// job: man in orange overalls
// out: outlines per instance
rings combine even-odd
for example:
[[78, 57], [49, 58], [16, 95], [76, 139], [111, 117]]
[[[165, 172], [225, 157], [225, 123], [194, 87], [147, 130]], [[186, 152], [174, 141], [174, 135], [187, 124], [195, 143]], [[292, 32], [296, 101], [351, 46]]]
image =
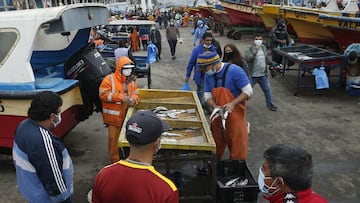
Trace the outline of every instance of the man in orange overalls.
[[[248, 152], [248, 137], [246, 113], [246, 103], [249, 98], [253, 94], [253, 90], [246, 74], [240, 67], [235, 64], [229, 64], [220, 62], [220, 56], [215, 52], [207, 51], [197, 57], [197, 62], [200, 70], [206, 72], [204, 80], [204, 97], [207, 102], [214, 110], [212, 114], [213, 116], [218, 111], [219, 117], [211, 116], [212, 121], [211, 126], [212, 133], [216, 144], [216, 154], [217, 160], [221, 160], [225, 150], [226, 146], [228, 146], [230, 153], [230, 159], [235, 160], [239, 159], [246, 160]], [[226, 119], [225, 114], [229, 114]]]
[[103, 80], [99, 88], [99, 95], [102, 102], [102, 112], [103, 122], [108, 125], [108, 146], [111, 163], [116, 162], [120, 160], [118, 146], [118, 140], [122, 125], [127, 112], [128, 106], [133, 106], [139, 102], [139, 98], [137, 88], [137, 84], [135, 80], [133, 80], [132, 73], [134, 69], [134, 63], [129, 58], [125, 56], [121, 56], [118, 60], [116, 65], [116, 69], [114, 73], [107, 75]]

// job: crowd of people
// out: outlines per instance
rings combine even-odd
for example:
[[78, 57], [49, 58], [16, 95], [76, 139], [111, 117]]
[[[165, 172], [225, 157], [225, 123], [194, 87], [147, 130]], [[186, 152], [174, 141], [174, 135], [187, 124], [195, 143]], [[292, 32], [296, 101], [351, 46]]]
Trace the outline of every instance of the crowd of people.
[[[179, 192], [177, 186], [169, 179], [157, 171], [153, 165], [153, 157], [161, 148], [161, 134], [169, 129], [169, 125], [160, 119], [152, 111], [138, 111], [124, 124], [127, 108], [137, 105], [141, 99], [138, 94], [136, 79], [134, 72], [136, 62], [132, 55], [132, 51], [138, 51], [138, 35], [147, 37], [140, 38], [142, 46], [146, 49], [149, 40], [157, 46], [157, 60], [161, 60], [161, 35], [158, 29], [164, 26], [172, 60], [176, 60], [176, 45], [180, 38], [179, 27], [189, 25], [182, 14], [171, 13], [175, 16], [161, 14], [156, 15], [157, 27], [153, 26], [148, 30], [139, 31], [134, 27], [130, 39], [131, 45], [125, 40], [119, 40], [119, 48], [115, 50], [116, 64], [115, 71], [104, 78], [99, 89], [99, 96], [102, 102], [102, 118], [108, 130], [108, 148], [110, 164], [102, 169], [96, 176], [92, 190], [92, 202], [136, 202], [172, 203], [179, 202]], [[254, 35], [254, 39], [242, 53], [234, 44], [226, 44], [222, 49], [220, 44], [213, 36], [210, 28], [199, 18], [194, 29], [193, 50], [189, 59], [185, 75], [185, 82], [188, 83], [192, 75], [196, 86], [196, 90], [202, 106], [210, 118], [211, 130], [216, 146], [216, 159], [247, 160], [248, 154], [248, 123], [246, 113], [247, 105], [251, 100], [254, 85], [259, 84], [264, 94], [267, 108], [272, 111], [279, 109], [273, 103], [267, 67], [279, 63], [269, 58], [267, 48], [264, 44], [262, 34], [258, 33]], [[20, 123], [16, 131], [13, 152], [19, 190], [28, 202], [72, 202], [73, 186], [73, 164], [66, 148], [51, 131], [61, 122], [61, 111], [62, 101], [58, 94], [50, 92], [41, 92], [34, 98], [28, 112], [29, 118]], [[265, 150], [263, 163], [260, 167], [258, 179], [259, 188], [266, 199], [273, 203], [285, 202], [289, 199], [293, 202], [324, 203], [328, 201], [311, 190], [313, 171], [312, 156], [302, 148], [291, 144], [278, 144]], [[126, 137], [130, 145], [130, 153], [128, 157], [120, 157], [117, 142], [123, 125], [126, 130]], [[276, 31], [272, 33], [274, 46], [289, 42], [284, 37], [286, 30]], [[229, 150], [229, 158], [224, 157], [226, 146]], [[279, 25], [283, 25], [282, 20]]]

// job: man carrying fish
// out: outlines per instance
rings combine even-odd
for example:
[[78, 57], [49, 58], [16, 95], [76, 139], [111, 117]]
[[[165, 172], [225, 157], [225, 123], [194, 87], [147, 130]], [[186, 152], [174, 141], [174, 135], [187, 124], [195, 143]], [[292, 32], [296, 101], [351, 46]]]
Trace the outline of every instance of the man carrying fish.
[[204, 80], [204, 97], [210, 107], [214, 109], [210, 117], [211, 121], [211, 129], [216, 145], [216, 152], [217, 160], [221, 159], [224, 153], [226, 146], [228, 146], [230, 153], [230, 159], [235, 160], [237, 159], [246, 160], [248, 152], [248, 136], [246, 116], [246, 101], [253, 95], [253, 90], [246, 74], [241, 67], [234, 64], [229, 64], [220, 62], [220, 56], [215, 52], [207, 51], [197, 57], [197, 61], [200, 70], [206, 72]]

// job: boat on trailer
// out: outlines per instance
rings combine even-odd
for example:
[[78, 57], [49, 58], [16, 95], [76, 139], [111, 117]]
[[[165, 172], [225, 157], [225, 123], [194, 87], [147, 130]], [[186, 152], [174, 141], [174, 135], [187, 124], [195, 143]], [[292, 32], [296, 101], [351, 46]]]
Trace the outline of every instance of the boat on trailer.
[[[108, 23], [109, 14], [105, 5], [96, 3], [82, 3], [57, 7], [21, 10], [0, 12], [0, 39], [2, 46], [0, 53], [0, 121], [1, 125], [0, 132], [0, 148], [12, 148], [15, 130], [18, 124], [27, 117], [27, 112], [33, 97], [41, 91], [52, 91], [58, 93], [63, 100], [61, 112], [63, 118], [61, 124], [52, 131], [59, 137], [63, 137], [81, 121], [87, 119], [95, 108], [91, 96], [84, 91], [84, 87], [93, 86], [94, 81], [88, 80], [82, 83], [78, 78], [83, 74], [89, 71], [107, 73], [109, 69], [99, 53], [89, 48], [89, 35], [92, 27]], [[78, 58], [79, 52], [86, 52], [94, 58], [99, 58], [98, 65], [89, 65], [84, 58]], [[102, 79], [99, 76], [96, 80]], [[97, 90], [94, 94], [98, 94]]]

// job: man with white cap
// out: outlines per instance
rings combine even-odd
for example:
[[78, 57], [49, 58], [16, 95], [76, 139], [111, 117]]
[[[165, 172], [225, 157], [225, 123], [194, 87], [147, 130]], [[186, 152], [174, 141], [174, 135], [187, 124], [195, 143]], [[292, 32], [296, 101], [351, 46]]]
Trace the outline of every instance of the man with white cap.
[[[221, 160], [225, 150], [226, 146], [228, 146], [230, 153], [230, 159], [235, 160], [237, 159], [246, 160], [248, 151], [248, 136], [246, 114], [246, 103], [253, 93], [253, 90], [246, 74], [240, 67], [235, 64], [229, 64], [220, 62], [220, 56], [215, 52], [206, 51], [198, 56], [197, 61], [200, 70], [206, 72], [204, 80], [204, 97], [207, 102], [214, 110], [210, 119], [212, 120], [211, 127], [212, 132], [216, 145], [216, 152], [217, 160]], [[217, 113], [219, 116], [215, 117]]]
[[108, 203], [112, 202], [123, 203], [179, 203], [179, 196], [177, 188], [173, 182], [158, 172], [152, 165], [153, 157], [161, 147], [160, 138], [161, 134], [169, 129], [169, 125], [160, 119], [151, 111], [143, 111], [139, 110], [131, 117], [126, 124], [126, 137], [130, 145], [130, 153], [127, 159], [119, 161], [102, 169], [97, 176], [93, 185], [92, 200], [93, 203]]

